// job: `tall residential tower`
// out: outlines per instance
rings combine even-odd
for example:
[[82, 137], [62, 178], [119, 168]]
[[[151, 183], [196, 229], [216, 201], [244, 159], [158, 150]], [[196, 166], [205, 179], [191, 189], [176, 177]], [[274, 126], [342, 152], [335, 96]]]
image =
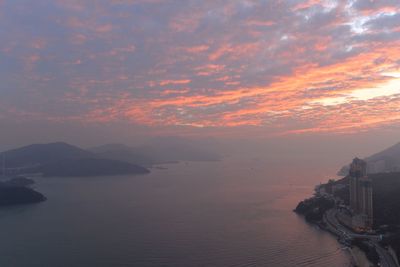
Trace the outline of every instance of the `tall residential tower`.
[[350, 167], [349, 177], [350, 181], [350, 207], [353, 213], [353, 225], [357, 228], [362, 228], [371, 229], [373, 225], [373, 214], [372, 183], [371, 179], [367, 175], [367, 163], [361, 159], [355, 158], [352, 163]]

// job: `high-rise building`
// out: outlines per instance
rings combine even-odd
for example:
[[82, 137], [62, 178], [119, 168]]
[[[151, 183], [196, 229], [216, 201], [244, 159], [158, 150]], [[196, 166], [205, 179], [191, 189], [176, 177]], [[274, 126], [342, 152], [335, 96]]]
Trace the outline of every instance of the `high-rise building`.
[[359, 180], [364, 177], [366, 177], [366, 172], [367, 166], [366, 162], [360, 159], [356, 158], [355, 158], [351, 164], [349, 173], [350, 179], [350, 207], [353, 211], [354, 212], [358, 212], [359, 210], [359, 197], [360, 193]]
[[361, 159], [355, 158], [352, 163], [350, 167], [349, 177], [350, 181], [350, 207], [353, 213], [354, 220], [356, 225], [354, 226], [361, 228], [372, 228], [373, 223], [373, 219], [372, 184], [371, 179], [367, 175], [367, 163]]

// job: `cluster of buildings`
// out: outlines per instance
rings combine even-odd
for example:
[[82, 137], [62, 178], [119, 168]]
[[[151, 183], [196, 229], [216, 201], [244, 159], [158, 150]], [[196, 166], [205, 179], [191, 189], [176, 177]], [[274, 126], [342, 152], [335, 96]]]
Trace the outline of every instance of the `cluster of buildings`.
[[373, 223], [373, 200], [372, 183], [371, 179], [367, 175], [367, 163], [361, 159], [355, 158], [350, 166], [349, 176], [350, 202], [350, 209], [353, 215], [352, 218], [352, 224], [353, 228], [357, 229], [368, 230], [372, 229]]

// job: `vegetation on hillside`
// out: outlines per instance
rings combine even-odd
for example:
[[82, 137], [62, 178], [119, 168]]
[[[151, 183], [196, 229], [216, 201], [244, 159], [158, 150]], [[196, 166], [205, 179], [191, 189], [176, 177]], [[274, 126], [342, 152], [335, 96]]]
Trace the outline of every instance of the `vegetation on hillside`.
[[334, 206], [334, 202], [331, 200], [324, 197], [314, 197], [310, 198], [300, 202], [294, 210], [296, 213], [304, 215], [306, 220], [310, 222], [317, 222], [321, 221], [325, 212], [330, 209]]

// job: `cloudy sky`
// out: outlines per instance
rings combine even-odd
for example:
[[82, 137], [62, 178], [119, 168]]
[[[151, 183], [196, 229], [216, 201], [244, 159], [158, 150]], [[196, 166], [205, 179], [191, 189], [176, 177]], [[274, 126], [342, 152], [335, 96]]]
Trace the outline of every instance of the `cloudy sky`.
[[104, 127], [134, 130], [149, 134], [172, 134], [192, 135], [279, 136], [308, 135], [317, 133], [352, 134], [380, 130], [398, 132], [400, 128], [400, 0], [394, 0], [257, 0], [4, 0], [0, 0], [0, 122], [10, 128], [9, 137], [17, 132], [29, 134], [28, 125], [45, 125], [50, 128], [57, 125], [72, 129]]

